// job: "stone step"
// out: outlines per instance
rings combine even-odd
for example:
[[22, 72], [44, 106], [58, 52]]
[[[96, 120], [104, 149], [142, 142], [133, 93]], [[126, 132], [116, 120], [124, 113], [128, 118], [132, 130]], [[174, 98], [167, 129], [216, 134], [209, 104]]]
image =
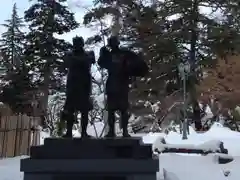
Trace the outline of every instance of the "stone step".
[[85, 159], [83, 158], [92, 159], [97, 158], [101, 159], [120, 158], [131, 158], [135, 159], [152, 158], [152, 150], [151, 145], [138, 145], [140, 146], [128, 147], [119, 147], [115, 148], [100, 146], [99, 147], [81, 146], [72, 147], [66, 146], [57, 147], [51, 146], [32, 146], [30, 149], [30, 157], [36, 159]]
[[145, 160], [145, 159], [141, 160], [129, 159], [86, 159], [82, 160], [72, 159], [60, 159], [56, 160], [50, 159], [35, 159], [27, 158], [21, 160], [20, 165], [20, 171], [27, 173], [111, 173], [138, 173], [142, 174], [147, 173], [156, 173], [159, 169], [159, 161], [157, 160], [149, 159]]
[[70, 179], [93, 180], [156, 180], [156, 174], [159, 170], [159, 159], [152, 159], [152, 149], [151, 145], [143, 145], [141, 138], [127, 138], [81, 139], [64, 139], [50, 138], [45, 140], [45, 144], [41, 146], [33, 146], [30, 150], [30, 158], [23, 159], [21, 160], [20, 169], [24, 174], [24, 180], [63, 180]]
[[68, 180], [66, 179], [73, 180], [117, 180], [156, 180], [156, 173], [129, 174], [118, 173], [112, 173], [114, 174], [109, 173], [103, 174], [104, 173], [97, 174], [99, 173], [91, 173], [91, 175], [87, 174], [79, 173], [58, 173], [54, 174], [48, 173], [45, 174], [41, 173], [25, 173], [24, 176], [24, 180]]
[[138, 137], [125, 138], [119, 137], [115, 137], [117, 138], [102, 138], [98, 139], [92, 138], [93, 139], [74, 138], [46, 138], [44, 141], [44, 146], [53, 147], [65, 147], [63, 146], [71, 147], [75, 147], [79, 146], [80, 147], [84, 146], [93, 147], [98, 147], [102, 146], [109, 147], [127, 147], [140, 146], [142, 143], [143, 145], [142, 138]]

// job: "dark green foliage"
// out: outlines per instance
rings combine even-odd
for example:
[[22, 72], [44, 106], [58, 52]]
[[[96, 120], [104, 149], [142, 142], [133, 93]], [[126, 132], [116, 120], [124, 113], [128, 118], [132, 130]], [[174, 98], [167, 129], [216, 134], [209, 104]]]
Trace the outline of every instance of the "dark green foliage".
[[69, 51], [71, 45], [65, 41], [61, 39], [55, 37], [55, 34], [60, 35], [67, 33], [74, 29], [78, 27], [79, 24], [76, 21], [73, 13], [69, 11], [68, 7], [62, 4], [67, 0], [54, 0], [50, 1], [46, 0], [37, 0], [25, 11], [25, 15], [24, 17], [25, 21], [29, 23], [29, 28], [30, 32], [26, 36], [28, 44], [27, 44], [25, 53], [26, 61], [30, 64], [31, 68], [38, 76], [35, 80], [38, 86], [41, 88], [45, 98], [42, 102], [46, 110], [48, 95], [63, 89], [63, 82], [62, 77], [66, 74], [66, 70], [64, 67], [63, 59], [65, 52]]
[[20, 66], [22, 63], [22, 57], [24, 41], [24, 34], [22, 30], [20, 29], [24, 27], [23, 19], [17, 15], [17, 8], [16, 4], [14, 4], [11, 18], [7, 20], [5, 20], [5, 24], [2, 25], [6, 28], [6, 32], [3, 33], [0, 42], [0, 49], [1, 51], [4, 55], [3, 61], [1, 62], [8, 70], [9, 71]]
[[24, 18], [26, 22], [32, 22], [29, 26], [29, 28], [36, 31], [40, 33], [42, 32], [53, 33], [61, 34], [69, 32], [74, 29], [78, 27], [78, 23], [75, 21], [74, 14], [69, 11], [67, 7], [62, 4], [62, 2], [66, 2], [66, 0], [51, 0], [53, 1], [45, 0], [39, 0], [34, 4], [26, 11], [25, 10], [25, 14]]
[[33, 110], [32, 107], [32, 101], [34, 94], [35, 96], [34, 92], [35, 88], [33, 86], [31, 82], [31, 77], [29, 74], [29, 70], [26, 68], [20, 68], [22, 69], [18, 69], [13, 72], [7, 74], [6, 79], [8, 82], [4, 87], [3, 85], [0, 95], [0, 101], [8, 105], [14, 113], [18, 114], [19, 113], [32, 115]]
[[2, 58], [1, 66], [6, 69], [6, 73], [3, 77], [2, 81], [3, 83], [1, 89], [0, 97], [0, 101], [6, 104], [11, 108], [14, 113], [24, 113], [31, 114], [32, 110], [31, 100], [33, 99], [33, 92], [34, 88], [32, 82], [32, 77], [29, 73], [30, 70], [28, 66], [26, 66], [23, 55], [24, 51], [25, 40], [25, 36], [21, 29], [24, 25], [23, 19], [18, 16], [17, 11], [17, 7], [14, 3], [11, 19], [6, 20], [3, 26], [7, 29], [2, 35], [0, 50], [1, 50]]
[[[12, 17], [4, 26], [7, 27], [7, 31], [2, 36], [2, 46], [3, 62], [7, 67], [8, 72], [5, 79], [10, 82], [3, 87], [1, 97], [2, 101], [10, 105], [16, 113], [26, 113], [27, 106], [30, 106], [33, 99], [33, 94], [36, 97], [39, 92], [43, 93], [45, 98], [44, 100], [38, 99], [41, 107], [43, 103], [47, 108], [47, 101], [49, 93], [53, 93], [56, 91], [63, 90], [63, 81], [62, 77], [66, 74], [66, 70], [63, 65], [63, 59], [64, 53], [70, 49], [72, 45], [61, 39], [55, 38], [56, 34], [61, 35], [70, 31], [78, 27], [78, 23], [74, 20], [74, 14], [69, 11], [67, 7], [62, 3], [67, 1], [65, 0], [55, 0], [51, 1], [47, 0], [37, 0], [39, 1], [34, 1], [25, 13], [24, 19], [28, 24], [29, 31], [25, 36], [21, 31], [21, 27], [23, 27], [23, 23], [22, 19], [18, 17], [16, 10], [16, 5], [14, 5]], [[19, 62], [16, 67], [16, 59]]]

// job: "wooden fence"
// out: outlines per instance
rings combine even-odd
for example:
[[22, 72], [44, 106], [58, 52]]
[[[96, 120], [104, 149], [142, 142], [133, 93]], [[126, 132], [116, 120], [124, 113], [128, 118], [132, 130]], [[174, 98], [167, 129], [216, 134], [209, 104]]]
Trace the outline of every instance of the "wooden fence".
[[38, 128], [39, 123], [40, 119], [36, 117], [31, 117], [24, 115], [20, 115], [18, 116], [4, 116], [0, 117], [0, 158], [8, 157], [12, 157], [24, 155], [29, 155], [29, 147], [33, 145], [39, 145], [40, 143], [40, 132]]

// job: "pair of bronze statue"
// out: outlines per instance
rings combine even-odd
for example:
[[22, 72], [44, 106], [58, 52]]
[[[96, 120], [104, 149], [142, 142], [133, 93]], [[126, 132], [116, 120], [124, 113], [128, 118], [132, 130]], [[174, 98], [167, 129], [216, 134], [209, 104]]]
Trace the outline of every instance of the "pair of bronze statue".
[[[108, 70], [108, 78], [106, 84], [107, 106], [109, 131], [105, 137], [115, 137], [115, 118], [114, 114], [116, 110], [121, 112], [121, 122], [123, 133], [123, 137], [129, 137], [128, 128], [128, 105], [129, 107], [128, 99], [129, 85], [131, 82], [131, 77], [141, 77], [146, 75], [148, 71], [148, 67], [142, 58], [137, 54], [129, 50], [118, 47], [120, 43], [117, 37], [113, 36], [108, 39], [108, 45], [101, 48], [98, 63], [100, 67]], [[64, 137], [72, 137], [72, 129], [73, 125], [76, 121], [75, 117], [75, 113], [79, 111], [81, 112], [81, 138], [90, 137], [87, 133], [88, 118], [88, 114], [93, 108], [92, 102], [90, 97], [92, 90], [92, 86], [91, 65], [95, 63], [95, 56], [93, 51], [87, 52], [84, 49], [84, 41], [82, 37], [75, 37], [73, 40], [73, 48], [72, 52], [68, 53], [65, 58], [65, 64], [68, 69], [66, 93], [66, 99], [64, 108], [61, 114], [61, 120], [67, 121], [67, 131]]]

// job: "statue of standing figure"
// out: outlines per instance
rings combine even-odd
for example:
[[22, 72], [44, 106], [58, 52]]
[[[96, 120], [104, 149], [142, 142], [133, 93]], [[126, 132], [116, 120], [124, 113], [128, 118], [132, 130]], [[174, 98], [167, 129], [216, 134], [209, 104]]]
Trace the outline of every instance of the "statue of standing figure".
[[120, 111], [121, 115], [121, 125], [123, 132], [123, 137], [130, 137], [128, 130], [128, 123], [129, 117], [128, 113], [129, 103], [128, 101], [129, 85], [131, 82], [131, 77], [140, 77], [145, 76], [148, 72], [148, 66], [140, 56], [133, 52], [127, 49], [123, 49], [119, 47], [120, 43], [116, 36], [113, 36], [108, 39], [108, 47], [103, 46], [100, 50], [100, 56], [98, 60], [99, 66], [108, 70], [108, 78], [106, 84], [107, 106], [109, 131], [105, 137], [116, 137], [115, 128], [115, 111]]
[[66, 99], [63, 110], [61, 114], [61, 121], [67, 121], [66, 133], [63, 137], [73, 137], [72, 130], [74, 123], [77, 122], [75, 114], [80, 111], [81, 115], [81, 137], [84, 138], [89, 137], [87, 133], [88, 119], [88, 114], [93, 108], [92, 102], [90, 97], [92, 92], [92, 82], [91, 69], [91, 65], [95, 63], [95, 57], [93, 51], [87, 52], [84, 49], [84, 39], [81, 37], [74, 37], [73, 40], [73, 47], [72, 52], [68, 53], [65, 58], [65, 64], [68, 69], [67, 81], [66, 90]]

